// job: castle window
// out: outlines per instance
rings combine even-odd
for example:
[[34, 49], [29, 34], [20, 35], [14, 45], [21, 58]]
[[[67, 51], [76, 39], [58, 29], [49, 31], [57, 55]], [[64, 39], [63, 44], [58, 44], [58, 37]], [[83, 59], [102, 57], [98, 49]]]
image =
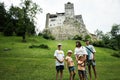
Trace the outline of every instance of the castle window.
[[52, 26], [52, 24], [49, 25]]
[[55, 19], [51, 19], [51, 21], [55, 21]]

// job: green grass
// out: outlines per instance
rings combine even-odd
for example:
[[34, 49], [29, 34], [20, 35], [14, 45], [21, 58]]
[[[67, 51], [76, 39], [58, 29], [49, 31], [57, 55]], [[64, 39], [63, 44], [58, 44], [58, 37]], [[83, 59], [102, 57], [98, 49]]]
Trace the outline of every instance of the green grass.
[[[66, 55], [67, 50], [70, 49], [74, 50], [75, 46], [75, 41], [73, 40], [55, 41], [50, 40], [46, 40], [40, 37], [34, 36], [27, 38], [27, 43], [22, 43], [21, 41], [21, 37], [14, 37], [16, 36], [10, 37], [6, 37], [0, 36], [0, 80], [55, 80], [55, 61], [53, 55], [54, 55], [54, 51], [58, 48], [55, 46], [59, 43], [62, 43], [63, 45], [63, 49]], [[98, 80], [120, 80], [120, 75], [119, 77], [120, 71], [120, 58], [116, 58], [110, 55], [115, 52], [117, 51], [105, 48], [101, 48], [95, 47], [97, 52], [96, 54], [97, 66]], [[29, 46], [34, 44], [35, 45], [45, 44], [49, 46], [50, 48], [49, 50], [37, 48], [34, 48], [30, 49]], [[62, 80], [68, 80], [69, 76], [68, 70], [65, 67], [64, 74], [64, 79]], [[8, 51], [4, 51], [5, 48], [9, 48], [12, 50]], [[78, 80], [78, 75], [76, 75], [75, 80]], [[72, 56], [74, 59], [75, 61], [74, 55]], [[77, 72], [77, 66], [76, 68], [76, 74]], [[86, 45], [83, 43], [82, 41], [83, 45]]]

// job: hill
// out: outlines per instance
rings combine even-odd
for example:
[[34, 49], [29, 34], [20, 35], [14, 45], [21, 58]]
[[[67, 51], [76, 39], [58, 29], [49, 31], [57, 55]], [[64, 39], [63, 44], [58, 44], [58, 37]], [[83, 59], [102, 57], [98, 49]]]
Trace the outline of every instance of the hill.
[[[41, 37], [37, 36], [33, 36], [28, 38], [27, 39], [28, 42], [24, 43], [21, 42], [21, 37], [16, 37], [14, 36], [10, 37], [6, 37], [0, 36], [0, 80], [55, 80], [55, 61], [53, 56], [54, 52], [57, 47], [55, 46], [59, 43], [62, 43], [63, 45], [63, 49], [66, 55], [67, 50], [70, 49], [74, 50], [75, 46], [75, 41], [73, 40], [55, 41], [50, 40], [46, 40]], [[111, 56], [112, 53], [116, 52], [116, 51], [109, 49], [105, 48], [95, 47], [97, 52], [96, 54], [97, 66], [98, 80], [120, 80], [120, 75], [119, 77], [120, 68], [119, 70], [120, 64], [120, 59]], [[33, 48], [29, 48], [29, 46], [34, 45], [39, 45], [41, 44], [45, 44], [49, 46], [49, 49]], [[64, 79], [62, 80], [68, 80], [69, 76], [68, 71], [65, 67], [64, 74]], [[78, 80], [78, 75], [76, 75], [75, 79]], [[84, 45], [85, 45], [83, 41], [82, 43]], [[73, 57], [75, 60], [74, 56], [73, 54]], [[76, 71], [77, 73], [77, 68]]]

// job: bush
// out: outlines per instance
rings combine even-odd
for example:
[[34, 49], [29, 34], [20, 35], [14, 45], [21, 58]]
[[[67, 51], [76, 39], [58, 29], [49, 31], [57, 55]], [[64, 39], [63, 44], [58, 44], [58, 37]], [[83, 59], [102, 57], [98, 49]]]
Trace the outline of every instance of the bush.
[[45, 49], [49, 49], [48, 45], [42, 44], [40, 45], [39, 46], [39, 47]]
[[6, 25], [3, 32], [5, 36], [12, 36], [13, 34], [13, 24], [12, 23], [8, 23], [7, 26]]
[[43, 34], [41, 32], [37, 35], [39, 36], [42, 36]]
[[43, 34], [43, 38], [47, 39], [48, 40], [55, 40], [55, 38], [50, 34]]
[[48, 45], [42, 44], [40, 45], [32, 45], [28, 47], [31, 48], [40, 48], [45, 49], [49, 49]]
[[86, 35], [85, 38], [85, 40], [91, 40], [91, 39], [90, 35]]
[[113, 53], [112, 56], [119, 58], [120, 58], [120, 50], [119, 52]]
[[94, 44], [92, 45], [99, 47], [105, 47], [105, 45], [103, 41], [96, 41], [92, 43]]
[[75, 35], [73, 38], [73, 40], [82, 40], [82, 37], [78, 35]]

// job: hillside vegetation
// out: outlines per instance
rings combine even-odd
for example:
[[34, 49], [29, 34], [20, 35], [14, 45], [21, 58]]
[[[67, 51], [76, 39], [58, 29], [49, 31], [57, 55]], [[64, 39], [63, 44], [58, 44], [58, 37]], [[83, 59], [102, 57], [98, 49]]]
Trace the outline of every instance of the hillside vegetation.
[[[74, 52], [75, 44], [75, 40], [56, 41], [54, 40], [46, 40], [41, 37], [37, 36], [27, 37], [27, 41], [26, 43], [22, 43], [21, 41], [21, 37], [16, 37], [14, 36], [10, 37], [6, 37], [0, 36], [0, 80], [55, 80], [55, 61], [53, 56], [54, 52], [57, 48], [58, 47], [56, 47], [58, 43], [62, 43], [63, 45], [63, 49], [65, 53], [65, 56], [68, 49], [72, 49]], [[97, 66], [98, 80], [120, 80], [120, 75], [119, 77], [120, 69], [120, 58], [116, 58], [110, 55], [115, 52], [117, 51], [105, 48], [95, 47], [97, 52], [96, 55]], [[39, 45], [42, 44], [48, 45], [49, 49], [35, 48], [29, 48], [29, 46], [34, 45]], [[68, 70], [65, 67], [64, 74], [64, 79], [62, 80], [68, 80], [69, 76]], [[78, 80], [78, 75], [76, 75], [75, 80]], [[72, 57], [75, 59], [74, 54]], [[77, 72], [77, 66], [76, 68], [76, 74]], [[85, 45], [83, 41], [82, 43], [84, 45]]]

